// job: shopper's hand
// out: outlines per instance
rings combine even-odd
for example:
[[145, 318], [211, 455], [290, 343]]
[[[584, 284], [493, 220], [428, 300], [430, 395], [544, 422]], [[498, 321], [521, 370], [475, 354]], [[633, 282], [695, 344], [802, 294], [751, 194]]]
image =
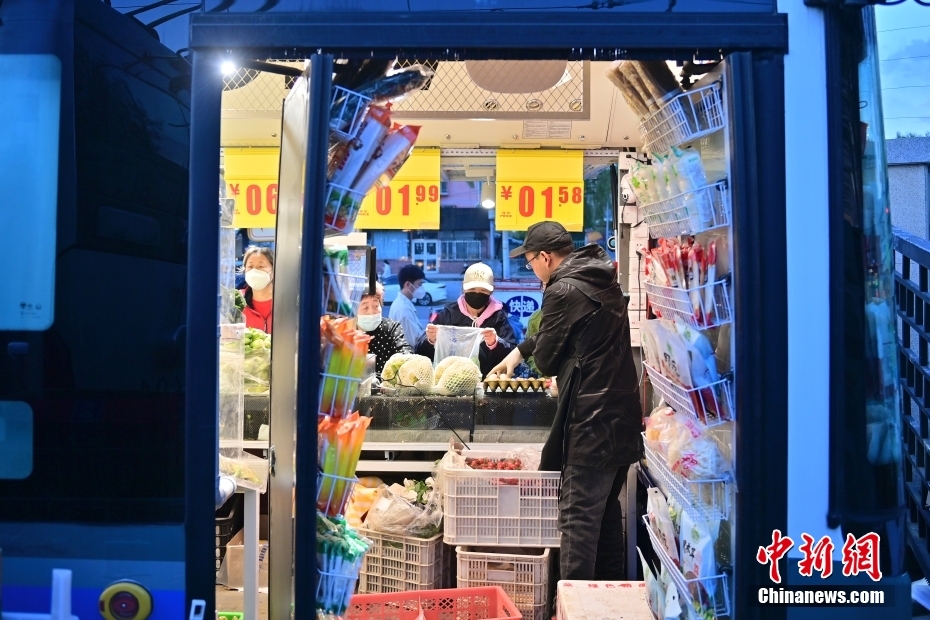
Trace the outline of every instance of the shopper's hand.
[[430, 323], [426, 327], [425, 331], [427, 339], [429, 343], [435, 345], [438, 332], [438, 328], [436, 325]]
[[496, 366], [490, 371], [489, 375], [497, 375], [502, 379], [509, 379], [513, 374], [517, 366], [524, 360], [518, 348], [514, 348], [501, 363]]
[[490, 348], [494, 346], [497, 342], [498, 338], [497, 334], [495, 330], [491, 328], [487, 328], [482, 331], [482, 336], [486, 345]]

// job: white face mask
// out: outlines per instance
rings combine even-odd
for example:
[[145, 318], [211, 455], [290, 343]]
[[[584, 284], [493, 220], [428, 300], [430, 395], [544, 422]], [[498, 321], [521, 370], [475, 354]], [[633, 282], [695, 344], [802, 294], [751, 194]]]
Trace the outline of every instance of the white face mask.
[[413, 291], [413, 300], [420, 300], [425, 297], [426, 293], [422, 285]]
[[267, 287], [271, 281], [271, 276], [267, 272], [257, 269], [253, 269], [246, 272], [245, 277], [246, 283], [254, 290], [261, 290]]
[[359, 314], [357, 317], [357, 322], [359, 329], [368, 332], [374, 332], [382, 322], [382, 314]]

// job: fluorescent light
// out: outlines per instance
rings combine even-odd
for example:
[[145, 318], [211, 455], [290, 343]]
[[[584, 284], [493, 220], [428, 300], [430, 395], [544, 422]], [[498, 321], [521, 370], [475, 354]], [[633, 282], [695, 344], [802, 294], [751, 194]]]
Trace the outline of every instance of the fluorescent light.
[[236, 72], [236, 67], [234, 63], [230, 61], [224, 61], [221, 66], [221, 70], [223, 74], [228, 76]]

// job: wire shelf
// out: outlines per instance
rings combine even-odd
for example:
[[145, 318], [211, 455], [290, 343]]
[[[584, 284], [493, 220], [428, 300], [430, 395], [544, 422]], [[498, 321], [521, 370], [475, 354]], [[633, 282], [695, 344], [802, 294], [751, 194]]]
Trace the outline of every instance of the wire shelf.
[[680, 601], [694, 608], [698, 606], [713, 612], [715, 618], [721, 618], [730, 616], [729, 592], [726, 574], [702, 578], [686, 579], [679, 568], [671, 558], [650, 525], [648, 515], [644, 515], [642, 519], [645, 525], [653, 547], [657, 555], [676, 586]]
[[690, 480], [671, 470], [664, 457], [651, 448], [643, 432], [644, 449], [649, 472], [654, 481], [666, 495], [674, 497], [695, 521], [716, 521], [728, 519], [729, 514], [729, 497], [726, 486], [729, 481], [723, 478], [704, 480]]
[[344, 514], [348, 502], [358, 481], [357, 477], [343, 477], [320, 472], [318, 476], [317, 491], [317, 508], [319, 512], [331, 517]]
[[682, 235], [692, 235], [719, 227], [726, 226], [730, 224], [730, 199], [727, 180], [723, 180], [717, 183], [677, 195], [658, 202], [641, 206], [651, 238], [675, 237]]
[[363, 96], [353, 91], [334, 85], [330, 113], [330, 129], [339, 137], [346, 140], [353, 140], [357, 135], [371, 99]]
[[[323, 416], [327, 415], [337, 418], [345, 417], [352, 412], [361, 381], [359, 377], [342, 376], [325, 373], [321, 373], [321, 381], [319, 415]], [[350, 367], [356, 360], [354, 355], [353, 360], [348, 363]], [[327, 362], [325, 367], [329, 367]]]
[[364, 194], [330, 182], [327, 187], [327, 196], [325, 204], [324, 229], [324, 236], [344, 235], [353, 232], [355, 223]]
[[667, 152], [674, 146], [685, 144], [725, 127], [726, 121], [720, 91], [722, 85], [718, 82], [710, 85], [692, 90], [677, 96], [652, 115], [646, 118], [640, 125], [640, 134], [646, 151], [654, 154]]
[[706, 329], [726, 324], [731, 321], [731, 310], [727, 283], [725, 279], [689, 289], [685, 289], [662, 286], [646, 281], [645, 286], [649, 301], [658, 316], [668, 319], [677, 316], [696, 329]]
[[690, 415], [704, 426], [709, 428], [726, 422], [732, 419], [732, 399], [730, 381], [725, 379], [697, 388], [686, 388], [674, 382], [648, 363], [643, 362], [643, 366], [647, 369], [652, 385], [661, 395], [670, 407], [680, 413]]

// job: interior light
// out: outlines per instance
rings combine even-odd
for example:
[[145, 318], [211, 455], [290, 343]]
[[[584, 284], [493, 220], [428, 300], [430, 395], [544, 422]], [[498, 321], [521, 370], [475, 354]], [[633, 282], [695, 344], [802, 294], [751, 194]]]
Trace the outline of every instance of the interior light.
[[232, 74], [236, 72], [236, 67], [234, 63], [230, 61], [224, 61], [221, 66], [221, 70], [223, 74], [227, 76]]
[[481, 206], [487, 209], [492, 209], [495, 205], [495, 187], [493, 183], [489, 182], [485, 182], [482, 184], [481, 195]]

